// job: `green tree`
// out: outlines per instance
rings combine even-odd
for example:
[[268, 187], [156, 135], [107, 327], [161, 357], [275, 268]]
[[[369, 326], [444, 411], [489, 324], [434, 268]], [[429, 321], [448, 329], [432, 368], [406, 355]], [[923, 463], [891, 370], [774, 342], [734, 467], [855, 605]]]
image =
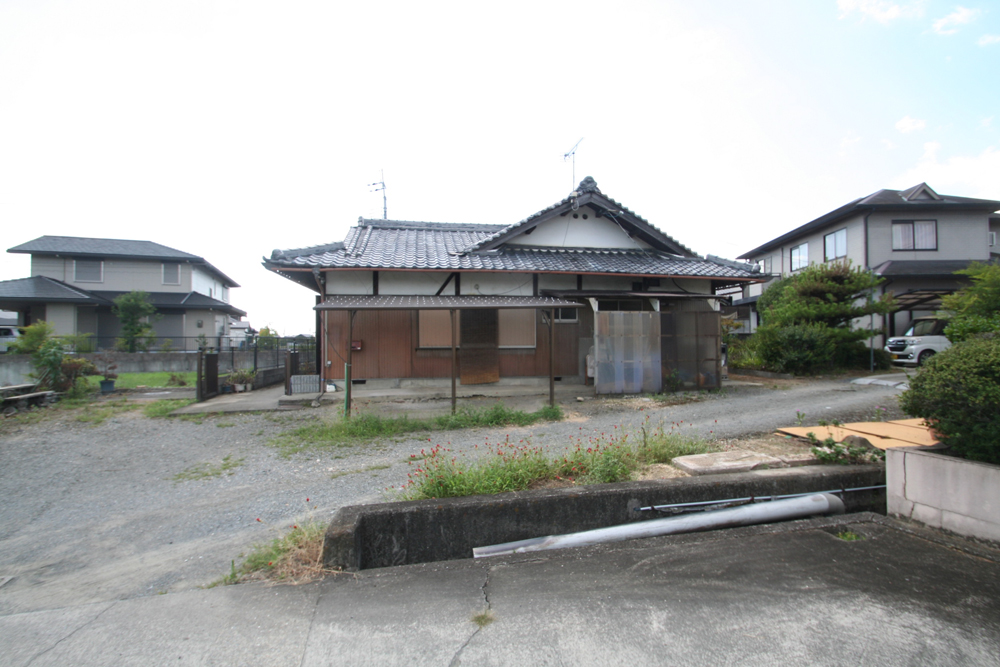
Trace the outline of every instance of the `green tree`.
[[[782, 372], [809, 373], [829, 368], [867, 365], [869, 351], [861, 342], [871, 336], [869, 329], [852, 329], [852, 322], [858, 318], [890, 312], [893, 306], [892, 295], [874, 296], [874, 290], [883, 280], [860, 268], [852, 268], [848, 261], [810, 266], [800, 272], [778, 281], [764, 291], [757, 303], [763, 323], [755, 334], [757, 355], [768, 368]], [[883, 356], [878, 350], [880, 364]]]
[[955, 273], [970, 276], [971, 284], [955, 293], [942, 298], [942, 309], [941, 316], [949, 317], [950, 321], [945, 330], [945, 334], [952, 343], [960, 342], [983, 333], [1000, 332], [1000, 264], [986, 264], [976, 262], [966, 269]]
[[30, 325], [24, 329], [22, 335], [9, 345], [9, 352], [21, 354], [35, 354], [43, 344], [54, 336], [54, 327], [46, 321], [40, 320]]
[[119, 346], [122, 350], [127, 352], [146, 351], [155, 340], [155, 335], [150, 323], [158, 318], [155, 307], [150, 303], [148, 294], [143, 291], [133, 291], [122, 295], [114, 299], [112, 311], [121, 323], [121, 340]]
[[257, 338], [258, 349], [270, 350], [278, 348], [278, 339], [277, 332], [266, 325], [260, 329]]

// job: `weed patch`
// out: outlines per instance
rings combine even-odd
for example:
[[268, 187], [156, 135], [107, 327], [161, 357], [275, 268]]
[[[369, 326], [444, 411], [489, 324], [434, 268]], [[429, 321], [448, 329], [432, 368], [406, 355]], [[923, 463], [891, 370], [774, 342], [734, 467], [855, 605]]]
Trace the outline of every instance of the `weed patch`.
[[139, 406], [135, 404], [131, 404], [124, 400], [119, 400], [103, 404], [99, 406], [95, 406], [81, 412], [76, 417], [76, 421], [90, 424], [95, 426], [100, 424], [110, 418], [120, 414], [134, 410]]
[[480, 628], [484, 627], [495, 621], [495, 616], [491, 610], [488, 609], [472, 616], [471, 621]]
[[382, 439], [390, 439], [407, 434], [425, 433], [437, 430], [449, 430], [478, 427], [493, 427], [509, 425], [526, 426], [542, 420], [562, 420], [562, 410], [558, 407], [546, 407], [534, 413], [527, 413], [498, 404], [487, 410], [460, 410], [455, 414], [426, 419], [413, 419], [406, 417], [383, 417], [377, 414], [360, 414], [348, 419], [339, 418], [311, 423], [275, 437], [269, 444], [279, 449], [281, 455], [287, 457], [305, 450], [340, 447], [349, 447]]
[[340, 471], [335, 472], [330, 475], [330, 479], [336, 479], [345, 476], [355, 474], [386, 469], [390, 468], [390, 465], [380, 464], [352, 470]]
[[[167, 372], [148, 372], [146, 373], [118, 373], [115, 385], [117, 389], [131, 389], [141, 387], [148, 387], [159, 388], [177, 386], [192, 386], [196, 384], [196, 372], [188, 372], [175, 373]], [[87, 378], [88, 383], [93, 387], [97, 387], [101, 378], [97, 376], [92, 376]]]
[[169, 416], [173, 411], [191, 404], [196, 401], [193, 399], [163, 399], [149, 404], [145, 406], [143, 411], [146, 416], [152, 418], [161, 418]]
[[233, 459], [231, 455], [227, 455], [218, 466], [208, 463], [198, 463], [178, 473], [171, 478], [175, 483], [222, 476], [223, 474], [232, 475], [235, 473], [235, 469], [243, 464], [244, 458]]
[[326, 526], [321, 522], [311, 521], [302, 525], [293, 525], [290, 532], [269, 542], [255, 545], [241, 565], [237, 566], [235, 561], [231, 561], [231, 570], [227, 575], [207, 586], [236, 584], [243, 581], [267, 579], [284, 581], [290, 583], [304, 583], [321, 576], [339, 571], [324, 568], [322, 562], [322, 544]]
[[836, 534], [836, 537], [844, 541], [860, 541], [865, 539], [856, 533], [847, 529]]
[[461, 459], [445, 446], [438, 445], [411, 457], [411, 465], [417, 466], [398, 493], [407, 500], [501, 493], [527, 489], [547, 480], [565, 480], [586, 484], [627, 481], [642, 467], [656, 463], [668, 463], [677, 456], [715, 451], [715, 447], [707, 442], [686, 437], [675, 432], [676, 424], [668, 430], [661, 426], [652, 427], [648, 420], [637, 431], [631, 432], [616, 428], [613, 433], [592, 437], [586, 442], [578, 437], [574, 448], [561, 457], [552, 458], [540, 448], [524, 440], [512, 444], [508, 438], [497, 444], [485, 444], [487, 454], [472, 463]]

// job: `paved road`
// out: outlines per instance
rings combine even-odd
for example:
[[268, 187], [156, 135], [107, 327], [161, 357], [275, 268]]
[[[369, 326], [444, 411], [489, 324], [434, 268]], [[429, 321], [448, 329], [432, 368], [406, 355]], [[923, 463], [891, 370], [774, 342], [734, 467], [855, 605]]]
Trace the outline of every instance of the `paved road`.
[[[468, 560], [367, 571], [301, 586], [242, 585], [0, 616], [0, 660], [6, 665], [256, 665], [279, 667], [350, 665], [629, 665], [819, 665], [997, 665], [1000, 648], [1000, 556], [954, 540], [943, 544], [883, 518], [851, 516], [654, 539], [568, 551], [527, 554], [499, 560]], [[480, 629], [472, 617], [488, 612], [493, 621]], [[834, 535], [848, 529], [863, 539], [847, 542]]]
[[[383, 500], [386, 488], [405, 482], [407, 456], [433, 443], [406, 438], [361, 447], [333, 449], [284, 459], [266, 443], [274, 436], [315, 419], [323, 409], [290, 413], [218, 416], [200, 422], [147, 419], [138, 412], [122, 413], [95, 427], [66, 416], [14, 429], [4, 423], [0, 445], [0, 575], [14, 578], [0, 588], [0, 615], [192, 590], [225, 575], [232, 561], [256, 542], [268, 541], [311, 516], [324, 522], [341, 505]], [[566, 421], [516, 429], [480, 429], [439, 434], [432, 441], [449, 441], [454, 449], [472, 451], [476, 444], [530, 436], [536, 444], [554, 448], [567, 446], [570, 437], [611, 432], [615, 426], [639, 425], [648, 414], [653, 421], [684, 422], [683, 429], [706, 436], [730, 437], [759, 432], [794, 423], [796, 410], [807, 413], [807, 424], [818, 418], [858, 419], [872, 415], [876, 405], [895, 404], [896, 390], [886, 386], [854, 386], [845, 381], [812, 381], [779, 390], [769, 385], [736, 387], [697, 403], [661, 408], [640, 400], [623, 401], [612, 410], [603, 402], [569, 403], [566, 409], [582, 411]], [[177, 480], [179, 472], [195, 473], [204, 465], [220, 466], [225, 458], [240, 464], [220, 476]]]

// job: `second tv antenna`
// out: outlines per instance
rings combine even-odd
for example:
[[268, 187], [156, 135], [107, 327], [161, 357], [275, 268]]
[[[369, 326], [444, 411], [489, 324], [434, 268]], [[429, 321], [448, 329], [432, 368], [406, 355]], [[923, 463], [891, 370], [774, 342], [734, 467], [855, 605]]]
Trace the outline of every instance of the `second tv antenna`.
[[387, 220], [387, 210], [386, 187], [384, 181], [384, 170], [380, 170], [380, 181], [368, 184], [369, 187], [376, 186], [371, 192], [376, 192], [381, 191], [383, 195], [383, 219]]
[[582, 136], [572, 148], [563, 155], [563, 160], [572, 159], [572, 180], [571, 187], [575, 189], [577, 183], [575, 177], [575, 155], [578, 147], [583, 140]]

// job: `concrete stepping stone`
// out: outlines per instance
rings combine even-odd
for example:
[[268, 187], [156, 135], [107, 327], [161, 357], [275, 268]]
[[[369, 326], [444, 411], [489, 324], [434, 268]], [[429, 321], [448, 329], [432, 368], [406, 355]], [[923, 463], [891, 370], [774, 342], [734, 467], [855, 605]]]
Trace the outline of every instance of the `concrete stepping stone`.
[[673, 465], [692, 475], [702, 475], [740, 472], [744, 472], [763, 467], [778, 468], [784, 468], [788, 465], [777, 458], [763, 454], [744, 450], [727, 451], [705, 454], [683, 456], [672, 459]]

